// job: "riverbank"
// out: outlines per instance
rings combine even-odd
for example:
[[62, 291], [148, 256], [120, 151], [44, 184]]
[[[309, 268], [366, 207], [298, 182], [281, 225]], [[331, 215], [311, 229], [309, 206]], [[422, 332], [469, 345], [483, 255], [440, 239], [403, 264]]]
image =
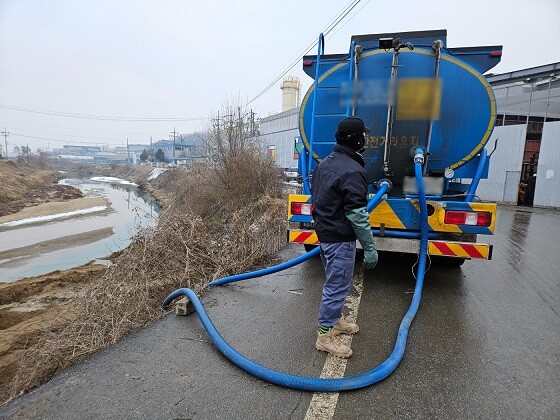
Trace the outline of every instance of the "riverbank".
[[[92, 262], [82, 266], [6, 283], [0, 282], [0, 403], [6, 399], [11, 382], [15, 377], [23, 354], [36, 346], [40, 337], [63, 329], [80, 314], [73, 302], [84, 297], [96, 281], [103, 277], [107, 269], [107, 264], [96, 264]], [[69, 175], [53, 168], [38, 159], [25, 160], [21, 159], [15, 161], [0, 161], [0, 173], [2, 181], [0, 188], [0, 229], [17, 229], [9, 225], [18, 222], [35, 224], [48, 223], [52, 217], [70, 220], [93, 208], [102, 211], [111, 211], [111, 204], [105, 198], [93, 197], [83, 197], [80, 190], [71, 186], [58, 184], [59, 180]], [[110, 228], [103, 228], [66, 236], [0, 252], [0, 260], [7, 261], [6, 266], [24, 256], [45, 253], [92, 243], [111, 236], [114, 231]], [[120, 253], [115, 253], [106, 260], [116, 259]], [[141, 175], [147, 170], [142, 168]]]
[[[160, 216], [157, 226], [139, 232], [128, 247], [117, 255], [111, 255], [109, 267], [91, 264], [73, 269], [19, 281], [0, 287], [0, 293], [10, 298], [0, 309], [11, 312], [5, 324], [0, 326], [0, 404], [47, 381], [65, 369], [150, 323], [162, 316], [161, 302], [169, 292], [180, 287], [189, 287], [199, 293], [209, 280], [270, 264], [272, 257], [285, 242], [286, 220], [286, 201], [281, 197], [282, 187], [278, 185], [275, 165], [256, 151], [246, 150], [228, 158], [228, 165], [209, 165], [201, 162], [188, 168], [174, 168], [163, 173], [156, 179], [146, 180], [153, 168], [148, 165], [137, 167], [146, 176], [130, 177], [104, 172], [99, 175], [125, 178], [171, 203]], [[66, 176], [86, 177], [85, 173], [66, 172]]]
[[84, 197], [67, 200], [69, 201], [54, 201], [40, 204], [24, 208], [15, 213], [3, 216], [0, 216], [0, 227], [6, 223], [48, 216], [59, 215], [67, 213], [75, 212], [101, 206], [108, 207], [109, 205], [108, 201], [102, 198], [87, 198]]
[[[4, 390], [4, 400], [6, 389], [16, 373], [22, 354], [37, 343], [41, 334], [63, 328], [76, 316], [75, 310], [70, 310], [70, 303], [85, 295], [95, 280], [101, 277], [107, 269], [106, 265], [90, 263], [84, 266], [50, 273], [46, 275], [24, 279], [9, 283], [0, 283], [0, 390]], [[101, 206], [109, 209], [110, 203], [102, 198], [85, 198], [77, 188], [57, 184], [62, 174], [42, 164], [20, 160], [21, 161], [0, 161], [0, 175], [2, 176], [0, 212], [0, 226], [14, 222], [37, 221], [38, 218], [61, 215], [70, 220], [78, 212]], [[38, 243], [31, 246], [0, 252], [0, 260], [7, 260], [37, 252], [48, 252], [58, 249], [97, 241], [112, 234], [112, 229], [99, 229], [93, 231]]]
[[78, 189], [57, 183], [64, 175], [48, 165], [48, 161], [40, 158], [19, 158], [15, 160], [0, 160], [0, 216], [11, 215], [29, 207], [51, 202], [61, 202], [82, 197], [82, 193]]
[[50, 273], [46, 275], [17, 281], [10, 283], [0, 283], [0, 397], [0, 401], [5, 400], [9, 392], [9, 387], [17, 372], [19, 364], [25, 352], [37, 345], [41, 335], [61, 330], [76, 318], [79, 314], [71, 304], [77, 299], [84, 296], [91, 287], [95, 280], [103, 276], [108, 267], [92, 263], [72, 269]]

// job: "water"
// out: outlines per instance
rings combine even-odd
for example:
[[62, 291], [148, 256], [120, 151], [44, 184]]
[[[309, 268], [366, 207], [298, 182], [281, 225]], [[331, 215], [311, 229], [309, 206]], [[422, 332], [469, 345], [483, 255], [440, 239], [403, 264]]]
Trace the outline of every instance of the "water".
[[132, 239], [139, 229], [156, 225], [159, 209], [153, 198], [130, 185], [118, 185], [82, 179], [64, 179], [60, 183], [81, 189], [85, 197], [103, 197], [111, 203], [111, 209], [107, 212], [89, 214], [62, 220], [56, 220], [46, 223], [22, 226], [0, 231], [0, 252], [33, 245], [40, 242], [54, 240], [71, 235], [77, 235], [104, 229], [112, 229], [112, 234], [106, 238], [89, 243], [74, 245], [70, 243], [66, 248], [43, 252], [35, 250], [32, 255], [19, 256], [15, 258], [0, 260], [0, 281], [12, 281], [23, 278], [40, 275], [56, 270], [60, 270], [78, 266], [98, 258], [102, 258], [129, 245]]

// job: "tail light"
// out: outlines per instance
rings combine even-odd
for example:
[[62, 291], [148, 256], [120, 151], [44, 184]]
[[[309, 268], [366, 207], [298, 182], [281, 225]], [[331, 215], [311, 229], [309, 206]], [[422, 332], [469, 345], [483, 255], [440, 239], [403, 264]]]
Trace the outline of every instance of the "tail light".
[[445, 224], [464, 225], [480, 226], [487, 227], [491, 225], [492, 221], [492, 212], [468, 212], [464, 211], [446, 210], [445, 213]]
[[310, 203], [295, 202], [291, 202], [291, 214], [296, 215], [312, 215], [312, 204]]

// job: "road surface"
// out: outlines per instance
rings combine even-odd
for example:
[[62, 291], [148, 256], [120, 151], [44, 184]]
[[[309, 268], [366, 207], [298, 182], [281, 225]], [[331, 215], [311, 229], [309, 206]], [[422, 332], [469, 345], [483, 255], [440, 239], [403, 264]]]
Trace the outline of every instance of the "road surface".
[[[560, 410], [560, 211], [499, 206], [497, 234], [486, 239], [495, 246], [493, 261], [468, 261], [460, 268], [431, 267], [427, 274], [420, 310], [411, 328], [405, 356], [395, 373], [380, 383], [361, 390], [328, 395], [290, 390], [255, 379], [232, 365], [213, 347], [196, 316], [179, 317], [172, 314], [74, 367], [28, 395], [21, 396], [0, 409], [0, 418], [65, 419], [291, 419], [480, 418], [558, 419]], [[401, 318], [408, 307], [415, 281], [410, 270], [416, 259], [382, 254], [377, 268], [370, 272], [356, 271], [351, 311], [362, 328], [352, 341], [353, 355], [345, 366], [331, 364], [331, 358], [314, 349], [317, 309], [324, 275], [319, 258], [275, 275], [214, 289], [204, 296], [203, 302], [218, 329], [233, 347], [248, 357], [271, 368], [305, 376], [317, 377], [332, 369], [347, 376], [370, 370], [390, 355]], [[285, 261], [303, 252], [299, 246], [288, 245], [279, 256]]]

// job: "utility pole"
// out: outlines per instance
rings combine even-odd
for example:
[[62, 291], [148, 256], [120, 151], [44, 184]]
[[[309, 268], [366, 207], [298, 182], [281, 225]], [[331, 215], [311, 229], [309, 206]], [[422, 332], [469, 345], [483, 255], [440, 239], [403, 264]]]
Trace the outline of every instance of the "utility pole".
[[0, 135], [3, 135], [5, 139], [5, 156], [7, 159], [8, 155], [8, 149], [7, 138], [10, 133], [6, 131], [6, 129], [5, 127], [3, 132], [0, 132]]
[[129, 142], [128, 137], [127, 136], [127, 163], [129, 164], [131, 163], [130, 160]]
[[207, 143], [206, 148], [207, 146], [207, 155], [212, 163], [213, 162], [213, 158], [215, 151], [221, 152], [222, 148], [222, 142], [220, 130], [220, 113], [218, 109], [217, 114], [216, 137], [215, 139], [210, 138]]
[[172, 155], [173, 163], [176, 164], [175, 156], [175, 152], [176, 136], [176, 131], [175, 126], [172, 135], [173, 133], [173, 148]]

